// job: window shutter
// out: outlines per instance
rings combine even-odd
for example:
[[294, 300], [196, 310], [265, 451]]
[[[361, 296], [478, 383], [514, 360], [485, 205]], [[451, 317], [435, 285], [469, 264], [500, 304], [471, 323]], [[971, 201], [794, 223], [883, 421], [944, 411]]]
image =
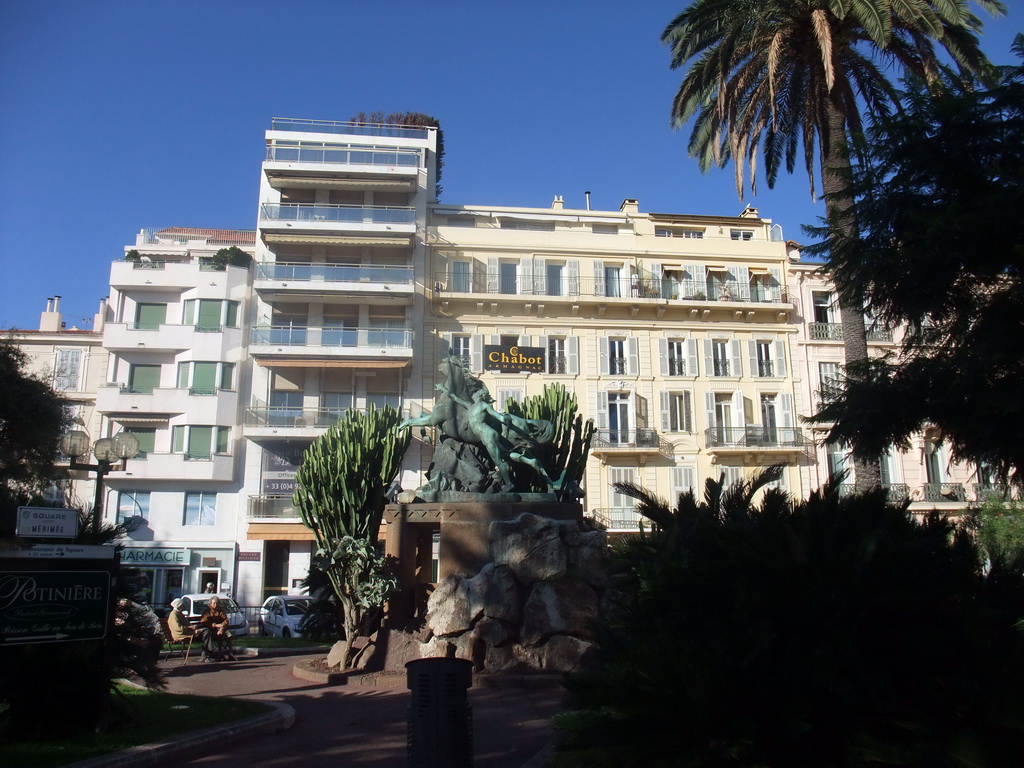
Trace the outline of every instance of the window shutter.
[[538, 336], [538, 346], [542, 347], [545, 363], [545, 372], [552, 373], [552, 355], [551, 355], [548, 343], [548, 338], [546, 335]]
[[498, 293], [499, 289], [499, 259], [496, 257], [489, 257], [487, 261], [487, 293]]
[[731, 360], [730, 371], [731, 376], [742, 377], [741, 345], [739, 340], [731, 340], [729, 344]]
[[733, 393], [733, 426], [738, 430], [742, 430], [745, 426], [744, 400], [742, 391], [738, 390]]
[[[698, 376], [698, 345], [696, 339], [687, 339], [687, 349], [686, 376]], [[707, 370], [704, 374], [707, 375]]]
[[626, 338], [627, 369], [627, 373], [631, 375], [639, 375], [639, 369], [638, 339], [633, 337]]
[[479, 372], [483, 370], [483, 349], [483, 338], [482, 334], [473, 334], [470, 341], [470, 357], [471, 367], [473, 371]]
[[663, 278], [663, 273], [662, 264], [657, 262], [648, 263], [648, 272], [645, 278], [644, 288], [648, 295], [653, 295], [659, 297], [663, 296], [662, 284]]
[[706, 293], [707, 288], [706, 283], [706, 278], [707, 274], [704, 265], [691, 265], [693, 283], [691, 296], [697, 292]]
[[778, 268], [769, 268], [769, 272], [771, 279], [769, 289], [769, 296], [771, 300], [776, 301], [781, 300], [781, 270]]
[[659, 343], [660, 369], [660, 375], [664, 377], [669, 376], [669, 353], [668, 355], [669, 340], [665, 338], [660, 338]]
[[594, 289], [594, 296], [602, 296], [606, 295], [604, 264], [603, 260], [595, 260], [593, 263], [595, 284]]
[[675, 505], [678, 505], [680, 495], [691, 491], [696, 493], [695, 482], [696, 472], [694, 467], [686, 466], [677, 466], [671, 468], [671, 475], [672, 497], [670, 501]]
[[634, 404], [634, 410], [636, 422], [636, 427], [640, 429], [644, 429], [648, 428], [648, 421], [649, 415], [648, 402], [646, 398], [634, 392], [633, 398]]
[[709, 391], [705, 393], [706, 419], [706, 425], [708, 429], [712, 429], [717, 426], [716, 421], [715, 396], [714, 392]]
[[773, 343], [775, 376], [782, 378], [787, 377], [786, 357], [785, 353], [787, 344], [783, 341], [776, 341]]
[[749, 269], [745, 266], [736, 266], [734, 270], [736, 284], [734, 287], [736, 291], [735, 299], [746, 301], [750, 299], [750, 284]]
[[692, 403], [692, 392], [689, 390], [684, 390], [682, 394], [683, 398], [684, 416], [682, 426], [684, 432], [690, 433], [694, 432], [693, 426]]
[[755, 340], [748, 340], [748, 356], [750, 368], [749, 368], [751, 377], [756, 377], [760, 376], [757, 353], [757, 348], [758, 342]]
[[596, 406], [595, 410], [596, 420], [596, 425], [598, 430], [607, 430], [608, 426], [608, 396], [607, 392], [601, 391], [596, 392]]
[[178, 370], [177, 387], [183, 389], [189, 387], [189, 371], [191, 364], [190, 362], [180, 362], [178, 365]]
[[522, 257], [519, 262], [518, 273], [519, 293], [525, 295], [531, 295], [535, 292], [534, 287], [533, 261], [532, 257]]
[[521, 334], [518, 338], [518, 345], [521, 347], [527, 347], [531, 346], [531, 335]]
[[704, 339], [704, 368], [706, 376], [710, 376], [714, 375], [713, 354], [713, 342], [709, 339]]
[[599, 340], [599, 371], [601, 375], [609, 375], [609, 341], [608, 337], [601, 337]]
[[575, 336], [569, 336], [567, 339], [567, 374], [579, 374], [579, 339]]
[[663, 391], [659, 395], [660, 399], [661, 421], [661, 430], [665, 432], [670, 431], [670, 393]]
[[788, 430], [792, 429], [794, 425], [793, 396], [789, 393], [782, 393], [779, 395], [782, 427]]
[[444, 359], [449, 356], [452, 345], [452, 333], [444, 333], [439, 336], [438, 341], [439, 361]]
[[580, 291], [579, 281], [579, 261], [574, 259], [566, 261], [566, 284], [563, 289], [565, 295], [579, 295]]
[[546, 278], [546, 262], [544, 258], [538, 257], [533, 258], [533, 273], [532, 292], [537, 295], [546, 295], [547, 291]]

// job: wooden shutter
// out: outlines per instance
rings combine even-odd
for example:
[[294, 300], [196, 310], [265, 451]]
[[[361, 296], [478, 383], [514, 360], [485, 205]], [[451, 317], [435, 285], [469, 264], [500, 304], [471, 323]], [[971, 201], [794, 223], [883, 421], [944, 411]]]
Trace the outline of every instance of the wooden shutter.
[[772, 346], [775, 354], [773, 361], [775, 369], [774, 373], [776, 377], [783, 378], [787, 376], [786, 351], [786, 343], [783, 341], [775, 341]]
[[[698, 376], [698, 347], [697, 340], [692, 338], [687, 340], [686, 376]], [[707, 370], [704, 375], [708, 375]]]
[[579, 374], [579, 339], [575, 336], [569, 336], [567, 339], [567, 374]]
[[639, 364], [638, 339], [634, 337], [627, 337], [625, 346], [627, 359], [626, 368], [627, 374], [634, 375], [639, 375]]
[[659, 339], [660, 373], [661, 376], [666, 377], [670, 375], [669, 368], [669, 340], [665, 338]]
[[731, 360], [730, 365], [730, 374], [735, 377], [742, 377], [741, 345], [739, 340], [731, 340], [729, 343], [729, 348]]

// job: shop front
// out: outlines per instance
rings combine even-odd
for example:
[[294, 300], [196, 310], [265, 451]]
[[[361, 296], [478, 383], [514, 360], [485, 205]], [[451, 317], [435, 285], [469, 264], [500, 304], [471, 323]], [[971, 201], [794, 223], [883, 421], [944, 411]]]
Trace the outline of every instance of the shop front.
[[212, 547], [175, 547], [154, 545], [126, 547], [121, 552], [121, 571], [136, 586], [136, 601], [150, 604], [161, 616], [166, 611], [170, 601], [183, 594], [205, 592], [230, 593], [235, 555], [234, 548]]

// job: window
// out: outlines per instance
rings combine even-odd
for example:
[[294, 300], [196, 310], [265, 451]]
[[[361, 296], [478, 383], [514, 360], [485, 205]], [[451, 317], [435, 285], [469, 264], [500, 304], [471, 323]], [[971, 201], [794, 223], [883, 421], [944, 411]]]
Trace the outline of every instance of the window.
[[848, 476], [849, 458], [842, 446], [836, 443], [829, 443], [825, 446], [826, 452], [826, 464], [829, 480], [835, 482], [840, 479], [841, 473], [847, 473], [842, 476], [844, 483], [850, 483], [850, 477]]
[[655, 227], [655, 236], [660, 237], [676, 237], [692, 239], [704, 239], [704, 229], [687, 228]]
[[776, 410], [776, 394], [762, 394], [760, 398], [760, 405], [763, 436], [764, 440], [772, 445], [778, 443], [778, 422]]
[[607, 414], [608, 426], [608, 443], [630, 443], [630, 418], [629, 393], [623, 392], [607, 392], [608, 402], [608, 410]]
[[158, 329], [160, 325], [166, 322], [166, 318], [167, 304], [149, 304], [141, 303], [136, 305], [135, 329], [146, 330], [154, 330]]
[[730, 229], [730, 239], [734, 241], [751, 241], [753, 238], [753, 230]]
[[187, 426], [173, 426], [172, 431], [172, 452], [184, 454], [186, 460], [210, 460], [214, 453], [227, 454], [230, 432], [230, 427], [189, 425]]
[[617, 265], [604, 266], [604, 286], [605, 288], [604, 295], [608, 297], [619, 297], [623, 295], [621, 283], [622, 275], [622, 267]]
[[820, 323], [831, 323], [835, 322], [834, 303], [832, 292], [820, 291], [812, 291], [813, 317], [813, 321]]
[[758, 377], [772, 377], [775, 375], [771, 351], [771, 342], [759, 341], [754, 343], [756, 344], [756, 369]]
[[692, 466], [679, 466], [672, 467], [670, 475], [671, 479], [672, 495], [670, 500], [673, 505], [677, 504], [681, 494], [688, 493], [697, 493], [696, 480], [696, 467]]
[[608, 340], [608, 371], [610, 375], [620, 375], [627, 373], [627, 363], [625, 349], [625, 339], [619, 338], [613, 338]]
[[524, 397], [524, 392], [522, 388], [498, 388], [494, 403], [493, 404], [496, 410], [505, 411], [507, 402], [511, 400], [521, 403]]
[[564, 374], [568, 372], [567, 361], [566, 339], [563, 337], [549, 337], [547, 353], [548, 353], [548, 373], [559, 374]]
[[676, 392], [664, 392], [662, 399], [662, 427], [664, 431], [693, 433], [692, 409], [692, 395], [690, 391], [680, 391]]
[[555, 230], [555, 221], [535, 221], [516, 219], [502, 219], [500, 225], [502, 229], [529, 231], [540, 231], [549, 232]]
[[351, 393], [345, 392], [323, 392], [320, 398], [321, 417], [322, 425], [327, 425], [332, 424], [343, 416], [352, 406], [352, 397]]
[[785, 344], [780, 341], [757, 340], [749, 342], [749, 359], [752, 375], [762, 378], [786, 377]]
[[475, 217], [471, 216], [447, 216], [447, 225], [455, 227], [468, 227], [470, 228], [475, 227]]
[[389, 393], [369, 393], [366, 397], [367, 406], [373, 406], [378, 410], [387, 405], [400, 412], [402, 407], [401, 396], [397, 394]]
[[229, 390], [233, 389], [234, 364], [209, 361], [190, 361], [179, 363], [177, 387], [188, 390], [191, 395], [215, 395], [218, 389]]
[[216, 521], [216, 493], [206, 492], [187, 492], [185, 496], [184, 525], [214, 525]]
[[613, 468], [608, 469], [609, 491], [609, 500], [611, 509], [612, 527], [622, 527], [627, 521], [635, 525], [636, 514], [635, 509], [636, 500], [631, 497], [616, 490], [615, 485], [621, 483], [637, 484], [636, 469], [630, 468]]
[[239, 302], [235, 301], [208, 299], [192, 299], [184, 301], [184, 317], [183, 321], [185, 325], [194, 325], [199, 331], [219, 331], [224, 327], [237, 327]]
[[840, 369], [840, 364], [836, 362], [819, 362], [818, 366], [819, 372], [819, 404], [825, 404], [832, 401], [841, 393], [842, 387]]
[[116, 520], [119, 525], [134, 517], [141, 517], [148, 520], [150, 508], [150, 491], [120, 491], [118, 495], [117, 512]]
[[133, 460], [145, 459], [147, 455], [154, 452], [155, 448], [156, 432], [156, 428], [133, 427], [124, 431], [135, 436], [139, 443], [138, 452]]
[[469, 334], [453, 334], [451, 340], [450, 354], [460, 358], [467, 369], [470, 367], [470, 360], [471, 338]]
[[727, 377], [731, 375], [730, 370], [730, 361], [728, 357], [728, 353], [727, 342], [722, 340], [711, 340], [713, 364], [712, 369], [713, 375], [717, 377]]
[[595, 223], [591, 225], [592, 232], [595, 234], [612, 234], [610, 235], [618, 234], [618, 225], [614, 224], [609, 224]]
[[132, 393], [143, 394], [151, 394], [160, 385], [161, 365], [134, 365], [130, 365], [129, 376], [128, 391]]
[[501, 262], [499, 265], [499, 291], [503, 294], [518, 294], [518, 264], [514, 262]]
[[451, 291], [461, 293], [466, 293], [471, 292], [472, 283], [471, 264], [468, 260], [452, 261], [451, 287]]
[[[685, 340], [679, 339], [671, 339], [667, 341], [667, 356], [668, 368], [667, 375], [672, 376], [687, 376]], [[694, 372], [688, 375], [696, 375]]]
[[556, 263], [550, 263], [546, 265], [546, 295], [558, 296], [563, 295], [563, 286], [562, 282], [564, 265]]
[[54, 388], [60, 390], [80, 390], [80, 377], [82, 354], [82, 349], [61, 349], [57, 351], [54, 375]]

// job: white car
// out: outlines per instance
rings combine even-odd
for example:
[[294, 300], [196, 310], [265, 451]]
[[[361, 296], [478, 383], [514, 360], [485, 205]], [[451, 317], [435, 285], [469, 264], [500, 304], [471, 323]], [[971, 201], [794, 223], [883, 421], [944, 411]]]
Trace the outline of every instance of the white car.
[[285, 637], [301, 636], [303, 631], [301, 624], [312, 604], [313, 600], [309, 597], [297, 596], [272, 596], [266, 600], [260, 610], [260, 622], [261, 634]]
[[206, 611], [210, 598], [216, 596], [222, 609], [227, 613], [229, 621], [229, 631], [233, 637], [245, 636], [249, 634], [248, 621], [245, 614], [239, 606], [229, 597], [204, 593], [182, 595], [181, 610], [192, 626], [198, 626], [202, 615]]

